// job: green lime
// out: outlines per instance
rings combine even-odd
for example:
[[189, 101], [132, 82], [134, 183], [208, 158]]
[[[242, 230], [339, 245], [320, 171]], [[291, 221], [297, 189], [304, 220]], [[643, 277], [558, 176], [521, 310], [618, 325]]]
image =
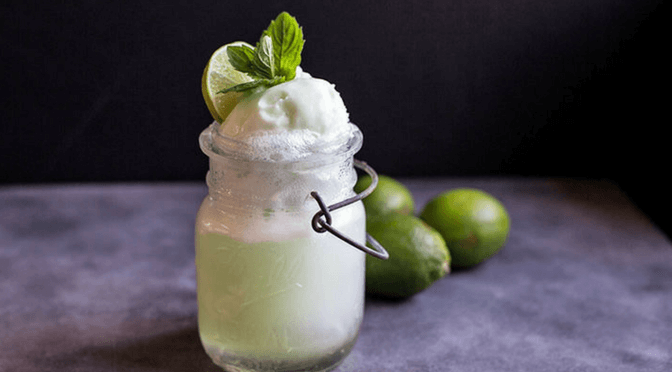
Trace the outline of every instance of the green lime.
[[506, 209], [498, 200], [488, 193], [474, 189], [456, 189], [439, 194], [427, 204], [420, 215], [423, 220], [440, 232], [446, 242], [452, 258], [452, 267], [470, 267], [479, 263], [495, 254], [505, 243], [509, 232], [510, 222]]
[[[379, 180], [376, 189], [368, 196], [362, 200], [367, 214], [367, 218], [370, 218], [395, 212], [403, 214], [413, 214], [415, 206], [413, 197], [410, 191], [401, 183], [387, 176], [379, 175]], [[355, 192], [359, 193], [365, 190], [371, 183], [371, 176], [362, 174], [359, 178], [354, 188]]]
[[231, 112], [242, 96], [242, 93], [236, 92], [229, 92], [224, 94], [216, 93], [222, 90], [243, 83], [248, 82], [253, 80], [246, 74], [238, 71], [231, 65], [226, 51], [229, 46], [242, 45], [252, 46], [243, 42], [235, 42], [223, 46], [213, 53], [204, 71], [202, 78], [202, 93], [207, 106], [211, 114], [216, 121], [221, 124]]
[[423, 290], [445, 275], [449, 271], [450, 257], [444, 241], [439, 233], [415, 216], [396, 213], [392, 213], [372, 219], [367, 219], [367, 232], [377, 240], [388, 252], [391, 257], [387, 260], [382, 260], [366, 255], [366, 293], [376, 296], [390, 298], [401, 298], [410, 296]]

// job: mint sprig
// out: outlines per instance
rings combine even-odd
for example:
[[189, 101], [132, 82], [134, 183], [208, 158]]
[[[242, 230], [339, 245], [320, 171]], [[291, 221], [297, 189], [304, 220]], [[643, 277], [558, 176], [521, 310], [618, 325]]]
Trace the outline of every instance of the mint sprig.
[[221, 90], [217, 93], [226, 93], [231, 91], [243, 92], [263, 86], [270, 87], [294, 79], [296, 69], [301, 63], [301, 53], [304, 43], [302, 30], [295, 18], [283, 11], [276, 19], [271, 22], [267, 30], [263, 32], [254, 49], [248, 46], [232, 46], [227, 48], [227, 55], [232, 66], [237, 70], [246, 74], [254, 80]]

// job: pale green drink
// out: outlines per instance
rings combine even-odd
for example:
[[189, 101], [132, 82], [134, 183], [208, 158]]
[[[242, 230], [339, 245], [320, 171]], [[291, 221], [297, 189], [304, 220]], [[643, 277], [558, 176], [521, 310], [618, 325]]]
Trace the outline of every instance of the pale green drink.
[[[255, 360], [273, 366], [273, 370], [298, 370], [301, 365], [310, 366], [323, 359], [332, 365], [334, 359], [339, 360], [348, 353], [355, 342], [363, 311], [364, 254], [348, 246], [330, 234], [321, 234], [311, 231], [311, 236], [281, 241], [246, 243], [215, 233], [198, 234], [196, 238], [196, 260], [198, 280], [199, 329], [203, 344], [213, 360], [238, 361], [244, 366]], [[334, 215], [341, 223], [343, 232], [364, 241], [363, 213], [359, 204]]]

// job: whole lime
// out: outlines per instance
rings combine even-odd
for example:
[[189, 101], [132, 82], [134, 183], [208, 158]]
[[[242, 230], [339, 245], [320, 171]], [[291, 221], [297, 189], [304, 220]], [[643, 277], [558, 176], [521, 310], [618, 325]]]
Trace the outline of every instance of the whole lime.
[[[379, 175], [379, 180], [376, 189], [368, 196], [362, 200], [366, 210], [367, 218], [372, 218], [391, 213], [412, 214], [415, 209], [415, 205], [413, 197], [410, 191], [401, 183], [388, 176], [383, 175]], [[365, 190], [372, 182], [371, 176], [367, 175], [361, 175], [354, 187], [355, 192], [359, 193]]]
[[509, 215], [503, 205], [491, 195], [481, 190], [465, 188], [467, 189], [456, 189], [445, 192], [432, 199], [424, 208], [420, 215], [423, 220], [440, 232], [444, 239], [452, 257], [452, 266], [458, 268], [470, 267], [479, 263], [495, 254], [505, 243], [508, 236], [510, 225]]
[[443, 239], [439, 233], [415, 216], [396, 213], [392, 213], [367, 220], [367, 232], [377, 240], [388, 252], [391, 257], [387, 260], [382, 260], [366, 255], [366, 292], [375, 296], [389, 298], [404, 298], [417, 293], [427, 288], [449, 271], [450, 263], [450, 256]]

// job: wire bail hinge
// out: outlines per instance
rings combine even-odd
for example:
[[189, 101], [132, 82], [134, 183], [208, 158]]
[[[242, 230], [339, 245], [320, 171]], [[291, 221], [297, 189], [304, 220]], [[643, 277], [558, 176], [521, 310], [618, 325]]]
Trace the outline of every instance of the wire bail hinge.
[[372, 177], [371, 185], [366, 189], [355, 196], [329, 206], [327, 206], [319, 195], [317, 191], [312, 191], [310, 194], [317, 202], [321, 210], [315, 214], [311, 222], [313, 230], [319, 233], [329, 232], [340, 239], [358, 249], [374, 257], [384, 260], [388, 259], [389, 255], [385, 248], [370, 235], [366, 232], [366, 239], [373, 249], [359, 243], [344, 235], [332, 226], [332, 217], [330, 212], [358, 201], [371, 194], [378, 184], [378, 174], [369, 166], [365, 162], [354, 159], [354, 166], [364, 171]]

